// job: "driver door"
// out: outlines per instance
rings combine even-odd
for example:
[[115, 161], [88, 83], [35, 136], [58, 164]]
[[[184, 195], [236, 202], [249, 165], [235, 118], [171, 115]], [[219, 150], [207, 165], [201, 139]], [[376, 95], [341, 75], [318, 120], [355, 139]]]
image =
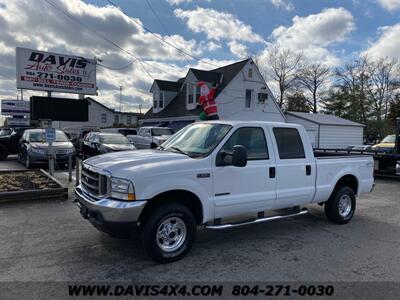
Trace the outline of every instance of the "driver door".
[[[270, 139], [266, 137], [267, 131], [261, 127], [241, 127], [236, 130], [219, 150], [215, 162], [215, 166], [213, 174], [215, 213], [215, 218], [221, 218], [248, 213], [255, 213], [269, 209], [273, 207], [276, 200], [276, 182], [274, 170], [275, 166], [275, 160], [273, 151], [267, 151], [273, 147], [269, 143]], [[237, 167], [230, 165], [232, 149], [236, 145], [241, 145], [245, 147], [247, 151], [248, 161], [246, 167]], [[221, 159], [225, 161], [226, 165], [221, 165]]]

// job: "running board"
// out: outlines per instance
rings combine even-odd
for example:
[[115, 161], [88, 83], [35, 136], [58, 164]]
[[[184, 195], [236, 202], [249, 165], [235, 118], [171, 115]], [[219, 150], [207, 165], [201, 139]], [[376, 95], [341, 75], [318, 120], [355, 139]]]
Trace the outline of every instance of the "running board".
[[299, 212], [287, 215], [283, 215], [283, 216], [279, 215], [262, 218], [255, 219], [255, 220], [237, 223], [230, 224], [212, 225], [206, 225], [205, 228], [209, 229], [213, 229], [215, 230], [231, 228], [243, 226], [251, 224], [260, 223], [264, 222], [277, 220], [284, 219], [297, 216], [303, 215], [308, 213], [308, 209], [304, 209], [300, 211]]

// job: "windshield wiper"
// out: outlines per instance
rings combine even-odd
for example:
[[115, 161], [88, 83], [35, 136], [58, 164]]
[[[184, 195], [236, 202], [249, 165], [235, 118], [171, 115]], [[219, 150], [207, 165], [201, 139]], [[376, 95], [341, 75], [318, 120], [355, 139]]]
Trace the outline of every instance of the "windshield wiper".
[[172, 149], [178, 152], [187, 156], [189, 156], [187, 153], [180, 149], [176, 147], [169, 147]]

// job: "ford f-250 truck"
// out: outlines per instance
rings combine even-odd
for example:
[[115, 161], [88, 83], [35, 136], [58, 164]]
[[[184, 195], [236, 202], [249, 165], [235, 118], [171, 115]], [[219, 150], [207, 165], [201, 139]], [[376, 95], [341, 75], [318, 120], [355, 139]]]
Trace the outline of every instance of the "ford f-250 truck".
[[[116, 237], [138, 230], [147, 253], [153, 260], [163, 263], [178, 260], [188, 253], [194, 242], [198, 224], [213, 229], [222, 229], [301, 215], [308, 212], [300, 206], [312, 203], [323, 205], [328, 219], [334, 223], [345, 224], [352, 219], [356, 206], [356, 195], [372, 191], [374, 183], [373, 172], [373, 159], [369, 156], [333, 156], [315, 157], [305, 129], [299, 125], [283, 123], [228, 121], [210, 121], [195, 123], [184, 128], [156, 149], [113, 153], [97, 156], [83, 161], [80, 183], [76, 189], [77, 201], [81, 214], [100, 230]], [[271, 211], [286, 208], [287, 214], [271, 215]], [[234, 216], [236, 221], [229, 221]]]

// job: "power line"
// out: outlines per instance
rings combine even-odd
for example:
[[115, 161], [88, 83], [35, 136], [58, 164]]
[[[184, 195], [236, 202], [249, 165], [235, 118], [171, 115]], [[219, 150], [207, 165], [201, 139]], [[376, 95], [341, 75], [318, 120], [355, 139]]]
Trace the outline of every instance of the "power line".
[[127, 68], [131, 66], [134, 62], [134, 60], [130, 61], [127, 65], [120, 67], [116, 68], [107, 66], [100, 63], [98, 63], [96, 64], [104, 68], [117, 71], [118, 70], [122, 70]]
[[120, 46], [116, 43], [109, 39], [108, 38], [91, 27], [83, 23], [66, 12], [53, 3], [47, 0], [42, 0], [44, 1], [55, 9], [63, 14], [83, 27], [84, 27], [92, 31], [97, 35], [111, 44], [117, 48], [135, 59], [132, 62], [138, 61], [146, 73], [154, 80], [154, 78], [147, 70], [144, 66], [142, 60]]
[[[129, 18], [136, 24], [141, 27], [146, 31], [148, 32], [161, 41], [172, 47], [183, 54], [184, 54], [196, 60], [201, 62], [203, 60], [202, 59], [191, 54], [175, 46], [149, 29], [145, 26], [126, 13], [120, 8], [110, 0], [106, 1], [123, 14]], [[204, 61], [204, 63], [211, 65], [218, 68], [221, 67], [212, 63]]]
[[[163, 27], [164, 31], [167, 35], [171, 36], [171, 40], [176, 47], [177, 47], [176, 43], [173, 40], [172, 35], [156, 12], [151, 4], [149, 0], [146, 0], [146, 2], [153, 14], [156, 18], [162, 27]], [[186, 57], [186, 53], [185, 55], [185, 59], [188, 64], [190, 64], [190, 62]]]

